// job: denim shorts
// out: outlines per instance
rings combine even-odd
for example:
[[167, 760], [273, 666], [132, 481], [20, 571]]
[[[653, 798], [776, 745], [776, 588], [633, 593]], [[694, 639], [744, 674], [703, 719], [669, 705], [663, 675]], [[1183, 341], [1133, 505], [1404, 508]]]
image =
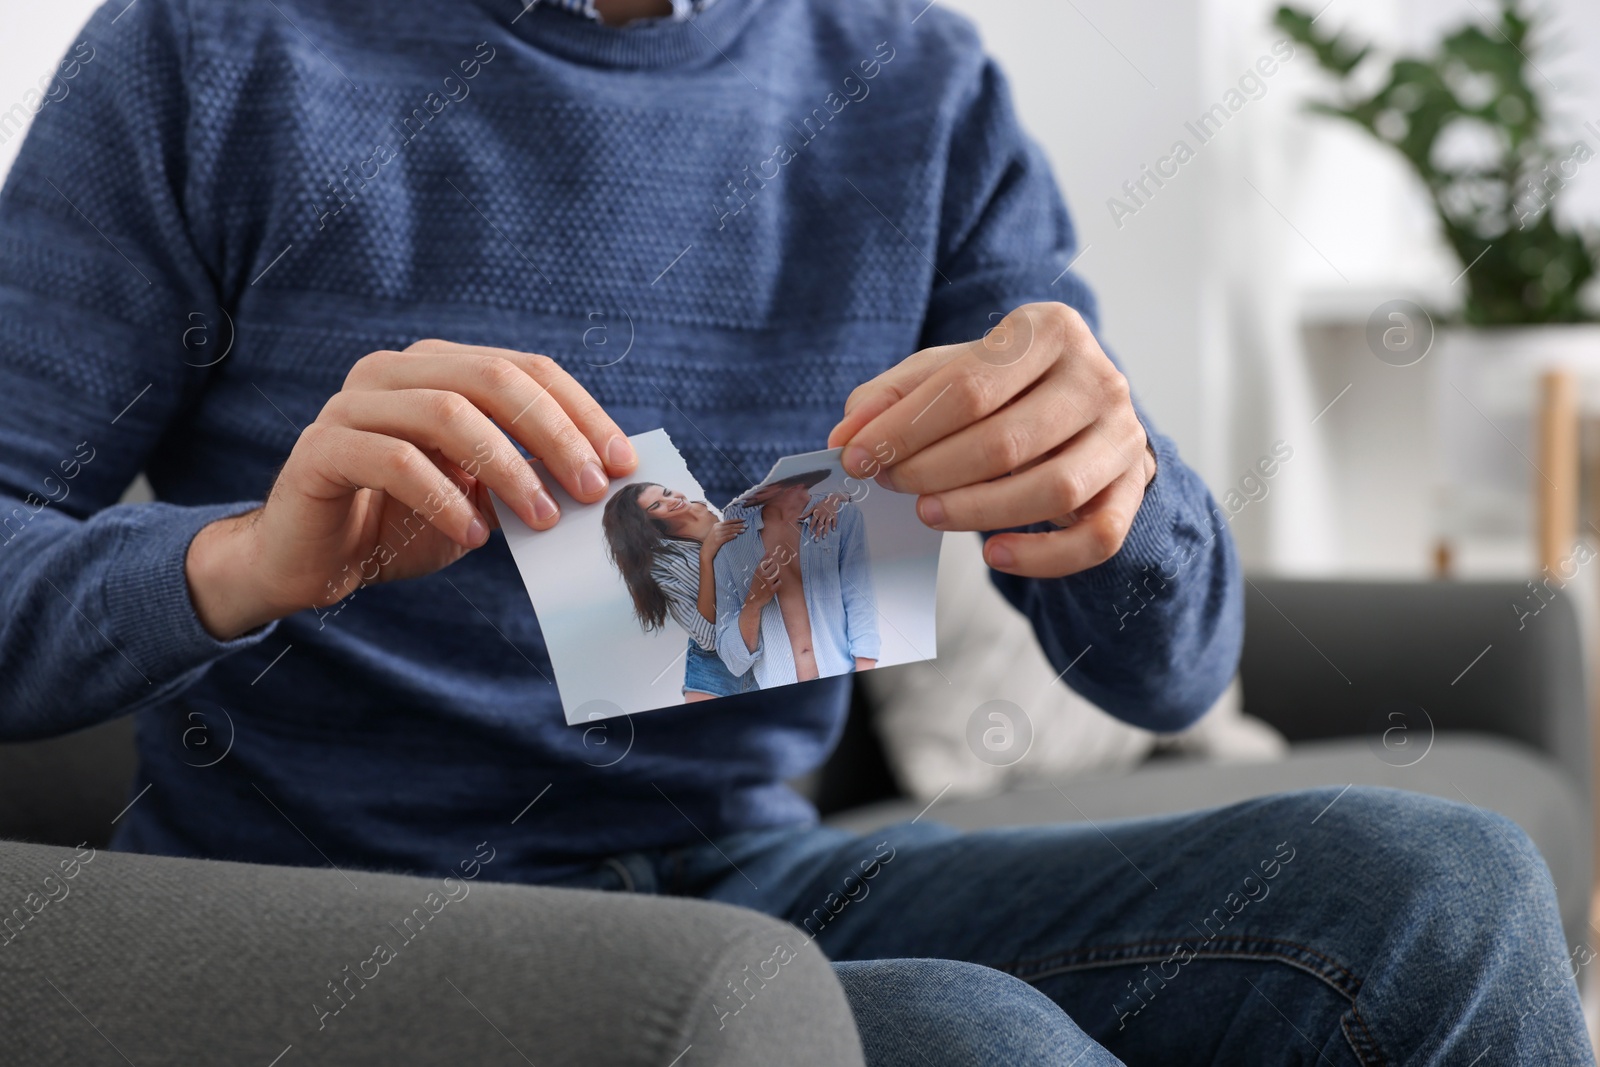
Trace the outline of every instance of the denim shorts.
[[751, 671], [736, 677], [730, 672], [716, 653], [704, 650], [691, 638], [688, 643], [688, 651], [685, 678], [683, 688], [686, 693], [690, 691], [706, 693], [716, 696], [727, 696], [751, 691], [756, 688]]

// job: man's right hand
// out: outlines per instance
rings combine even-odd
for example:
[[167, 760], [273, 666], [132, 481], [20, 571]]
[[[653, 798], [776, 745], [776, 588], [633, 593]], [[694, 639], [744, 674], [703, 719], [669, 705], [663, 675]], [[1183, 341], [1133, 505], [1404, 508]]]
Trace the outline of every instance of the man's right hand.
[[753, 653], [759, 648], [761, 615], [764, 608], [776, 595], [781, 582], [781, 564], [774, 555], [768, 555], [761, 560], [754, 572], [739, 615], [739, 629], [747, 650]]
[[782, 578], [781, 566], [775, 555], [768, 555], [762, 559], [755, 569], [743, 606], [745, 610], [759, 613], [777, 594]]
[[559, 519], [559, 509], [511, 437], [541, 461], [574, 499], [588, 503], [602, 498], [612, 478], [633, 472], [639, 459], [628, 440], [595, 400], [553, 360], [540, 355], [424, 340], [401, 352], [376, 352], [360, 360], [314, 422], [303, 430], [261, 509], [205, 527], [191, 544], [185, 565], [191, 599], [205, 629], [226, 640], [308, 607], [328, 607], [363, 584], [421, 576], [443, 568], [484, 543], [497, 522], [486, 491], [491, 489], [533, 529], [548, 529]]

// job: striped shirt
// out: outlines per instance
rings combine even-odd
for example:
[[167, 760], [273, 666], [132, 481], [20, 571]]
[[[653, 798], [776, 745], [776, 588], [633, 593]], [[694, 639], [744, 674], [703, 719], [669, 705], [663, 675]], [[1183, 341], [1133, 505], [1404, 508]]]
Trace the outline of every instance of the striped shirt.
[[[600, 15], [594, 5], [594, 0], [532, 0], [526, 4], [524, 10], [542, 4], [595, 20], [600, 22]], [[663, 17], [671, 21], [688, 20], [716, 0], [670, 0], [673, 10], [671, 14]]]
[[716, 652], [716, 636], [714, 623], [705, 619], [698, 607], [700, 580], [700, 542], [669, 539], [663, 542], [664, 548], [654, 556], [651, 574], [667, 596], [669, 614], [694, 640], [705, 651]]

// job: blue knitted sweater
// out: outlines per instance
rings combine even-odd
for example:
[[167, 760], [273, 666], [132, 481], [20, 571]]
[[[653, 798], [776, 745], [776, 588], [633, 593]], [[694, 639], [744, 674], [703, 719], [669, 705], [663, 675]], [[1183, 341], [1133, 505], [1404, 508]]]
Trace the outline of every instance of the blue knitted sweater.
[[[923, 346], [978, 337], [1001, 313], [1030, 300], [1066, 300], [1095, 321], [1091, 296], [1070, 271], [1075, 236], [1041, 153], [1020, 132], [1004, 82], [965, 21], [919, 0], [718, 0], [693, 21], [614, 29], [514, 0], [117, 0], [95, 16], [31, 131], [0, 198], [0, 739], [37, 739], [134, 712], [141, 765], [115, 844], [158, 853], [416, 871], [442, 870], [490, 839], [496, 877], [537, 881], [614, 853], [814, 819], [812, 808], [782, 783], [819, 765], [842, 728], [849, 681], [834, 679], [582, 729], [564, 725], [539, 627], [502, 538], [430, 578], [361, 589], [333, 616], [306, 611], [233, 642], [215, 642], [196, 621], [182, 571], [187, 544], [203, 525], [260, 501], [296, 438], [363, 354], [431, 337], [542, 352], [560, 360], [630, 433], [664, 425], [719, 505], [782, 455], [821, 447], [850, 389]], [[1160, 471], [1118, 558], [1061, 581], [998, 580], [1060, 669], [1091, 646], [1066, 680], [1112, 713], [1157, 730], [1183, 727], [1210, 705], [1236, 667], [1243, 599], [1227, 530], [1199, 479], [1155, 433]], [[115, 504], [141, 469], [161, 502]]]

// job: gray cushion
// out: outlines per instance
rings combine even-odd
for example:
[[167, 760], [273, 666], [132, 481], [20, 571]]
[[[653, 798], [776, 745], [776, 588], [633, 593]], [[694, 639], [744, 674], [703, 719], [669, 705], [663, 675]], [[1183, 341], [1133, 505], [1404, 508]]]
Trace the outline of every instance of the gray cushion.
[[[1555, 762], [1516, 742], [1478, 735], [1441, 733], [1426, 754], [1409, 767], [1390, 764], [1409, 761], [1360, 740], [1308, 742], [1294, 745], [1290, 757], [1280, 762], [1225, 766], [1188, 762], [1154, 762], [1128, 774], [1080, 778], [1058, 783], [1071, 804], [1047, 784], [985, 798], [937, 802], [925, 817], [964, 829], [1077, 822], [1087, 818], [1097, 823], [1213, 807], [1274, 793], [1319, 786], [1370, 785], [1410, 790], [1473, 805], [1505, 815], [1522, 827], [1538, 846], [1552, 872], [1569, 941], [1585, 940], [1590, 893], [1589, 813], [1583, 795]], [[914, 818], [924, 805], [913, 801], [894, 801], [855, 810], [828, 820], [833, 825], [859, 832]]]
[[[3, 1062], [44, 1065], [135, 1063], [143, 1067], [184, 1064], [574, 1064], [702, 1067], [707, 1064], [858, 1065], [863, 1056], [843, 990], [820, 952], [796, 928], [750, 911], [692, 900], [490, 884], [491, 861], [474, 882], [424, 878], [98, 853], [74, 867], [71, 849], [0, 843], [0, 936], [0, 1002], [5, 1005]], [[490, 853], [463, 842], [463, 860]], [[742, 1008], [728, 983], [747, 989]], [[390, 946], [392, 959], [374, 956], [379, 944]]]

